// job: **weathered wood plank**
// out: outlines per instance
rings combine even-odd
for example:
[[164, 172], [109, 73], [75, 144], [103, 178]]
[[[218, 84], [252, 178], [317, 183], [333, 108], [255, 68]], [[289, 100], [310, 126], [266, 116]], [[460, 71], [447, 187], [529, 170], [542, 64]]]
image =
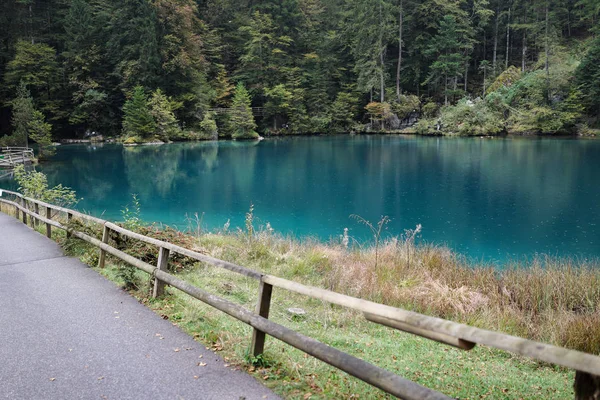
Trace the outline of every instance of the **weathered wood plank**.
[[[168, 262], [170, 251], [164, 247], [160, 247], [159, 252], [157, 266], [158, 270], [166, 272], [168, 267]], [[164, 293], [165, 283], [155, 276], [154, 281], [153, 294], [153, 298], [161, 297]]]
[[[269, 315], [272, 293], [273, 286], [262, 281], [260, 281], [258, 301], [256, 308], [256, 314], [268, 320]], [[265, 332], [254, 328], [251, 343], [252, 356], [257, 357], [264, 353], [264, 348], [266, 336]]]
[[575, 395], [575, 400], [600, 400], [600, 376], [593, 375], [580, 371], [576, 371], [574, 387]]

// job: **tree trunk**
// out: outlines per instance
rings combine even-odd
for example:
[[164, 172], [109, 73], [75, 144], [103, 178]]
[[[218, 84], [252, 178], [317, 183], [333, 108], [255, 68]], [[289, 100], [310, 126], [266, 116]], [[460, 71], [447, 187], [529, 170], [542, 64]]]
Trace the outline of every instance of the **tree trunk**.
[[384, 56], [383, 33], [384, 28], [383, 25], [383, 19], [382, 2], [380, 1], [379, 5], [380, 27], [379, 47], [380, 51], [380, 101], [383, 103], [385, 100], [385, 92], [384, 71]]
[[453, 87], [452, 100], [454, 103], [455, 99], [455, 95], [457, 90], [457, 76], [455, 76], [453, 82]]
[[546, 80], [547, 94], [548, 102], [550, 99], [550, 93], [549, 89], [550, 85], [549, 68], [549, 11], [548, 0], [547, 0], [545, 10], [545, 62]]
[[485, 98], [486, 92], [486, 68], [483, 68], [483, 89], [482, 98]]
[[522, 72], [525, 72], [526, 64], [526, 54], [527, 50], [526, 41], [526, 32], [525, 28], [523, 33], [522, 52]]
[[506, 35], [506, 51], [505, 66], [505, 70], [508, 69], [509, 58], [510, 42], [510, 20], [511, 8], [509, 8], [507, 22], [506, 28], [507, 26]]
[[404, 1], [400, 0], [399, 24], [399, 31], [398, 42], [399, 46], [398, 59], [396, 74], [396, 92], [398, 100], [400, 100], [401, 93], [400, 80], [402, 60], [402, 51], [403, 45], [402, 41], [403, 23], [403, 2]]
[[494, 76], [496, 73], [497, 54], [498, 40], [499, 17], [500, 10], [499, 6], [497, 6], [495, 23], [494, 36], [493, 57], [493, 68]]
[[444, 90], [445, 98], [444, 103], [447, 107], [448, 103], [448, 78], [446, 74], [445, 77], [445, 86]]
[[465, 60], [465, 65], [464, 82], [464, 89], [465, 93], [467, 92], [467, 88], [468, 74], [469, 65], [468, 60]]
[[29, 7], [29, 24], [31, 44], [36, 44], [34, 43], [33, 30], [33, 20], [32, 5], [30, 2]]

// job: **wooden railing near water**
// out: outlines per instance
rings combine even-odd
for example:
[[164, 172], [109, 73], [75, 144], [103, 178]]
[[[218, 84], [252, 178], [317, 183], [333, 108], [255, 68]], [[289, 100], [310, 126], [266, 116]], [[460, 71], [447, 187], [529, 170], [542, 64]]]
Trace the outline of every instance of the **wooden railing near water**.
[[[154, 279], [153, 297], [163, 296], [165, 285], [169, 285], [253, 327], [251, 349], [253, 356], [263, 354], [266, 335], [270, 335], [386, 392], [403, 399], [450, 399], [445, 395], [428, 388], [278, 324], [268, 319], [272, 293], [274, 288], [282, 289], [362, 312], [365, 318], [369, 321], [414, 334], [468, 351], [478, 344], [484, 345], [575, 370], [575, 399], [600, 399], [600, 357], [585, 353], [478, 328], [360, 299], [266, 274], [169, 243], [138, 234], [110, 222], [72, 210], [29, 198], [12, 191], [0, 190], [0, 196], [10, 196], [12, 200], [0, 197], [0, 203], [14, 208], [15, 216], [27, 224], [28, 218], [32, 227], [44, 222], [47, 237], [52, 237], [52, 227], [67, 231], [67, 236], [81, 239], [99, 248], [99, 267], [103, 269], [107, 253], [151, 275]], [[170, 253], [175, 253], [246, 276], [258, 282], [258, 303], [254, 312], [190, 284], [166, 272]], [[151, 265], [109, 245], [109, 235], [111, 231], [132, 239], [156, 246], [158, 253], [158, 265]], [[63, 224], [53, 218], [53, 213], [65, 215], [68, 222], [75, 218], [81, 221], [98, 225], [103, 228], [102, 241], [73, 229], [73, 224]], [[45, 210], [44, 214], [39, 213], [41, 208]]]
[[0, 147], [0, 168], [12, 169], [13, 168], [20, 164], [29, 164], [33, 163], [35, 159], [33, 149], [24, 147]]

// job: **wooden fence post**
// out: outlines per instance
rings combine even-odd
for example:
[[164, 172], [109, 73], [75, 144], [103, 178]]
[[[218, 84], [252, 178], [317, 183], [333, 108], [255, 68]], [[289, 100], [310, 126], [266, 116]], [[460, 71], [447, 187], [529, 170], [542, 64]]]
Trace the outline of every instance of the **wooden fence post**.
[[600, 376], [593, 375], [580, 371], [576, 371], [575, 378], [574, 386], [575, 396], [575, 400], [600, 400]]
[[[105, 250], [101, 249], [100, 250], [98, 265], [98, 268], [104, 268], [105, 266]], [[105, 224], [103, 227], [102, 243], [106, 244], [108, 243], [109, 235], [109, 229]]]
[[[273, 285], [266, 283], [261, 280], [259, 288], [259, 293], [258, 302], [256, 308], [256, 313], [261, 316], [268, 319], [269, 314]], [[255, 328], [253, 330], [251, 346], [252, 356], [257, 357], [263, 353], [264, 349], [266, 333]]]
[[[37, 214], [35, 215], [39, 215], [39, 207], [38, 203], [34, 203], [34, 212]], [[36, 228], [39, 224], [39, 220], [36, 218], [35, 217], [34, 224]]]
[[[22, 220], [25, 225], [27, 225], [27, 215], [24, 210], [23, 212], [22, 210]], [[21, 204], [23, 208], [27, 209], [27, 207], [25, 199], [21, 198]]]
[[[51, 225], [48, 223], [46, 223], [46, 236], [49, 238], [51, 238]], [[49, 221], [51, 218], [51, 209], [52, 208], [46, 207], [46, 213], [45, 211], [46, 217]]]
[[[30, 215], [29, 218], [29, 222], [31, 227], [35, 229], [35, 217], [32, 215]], [[31, 211], [31, 205], [34, 204], [35, 206], [35, 203], [29, 202], [27, 202], [27, 209]], [[35, 213], [35, 209], [34, 207], [34, 211]]]
[[[73, 215], [69, 212], [67, 214], [67, 226], [69, 225], [72, 220]], [[67, 230], [66, 237], [69, 238], [71, 237], [71, 234], [67, 228]]]
[[[159, 251], [157, 267], [160, 270], [165, 272], [167, 271], [169, 254], [170, 254], [170, 250], [166, 248], [160, 247]], [[155, 276], [154, 281], [153, 294], [153, 298], [161, 297], [164, 293], [165, 283], [157, 278]]]

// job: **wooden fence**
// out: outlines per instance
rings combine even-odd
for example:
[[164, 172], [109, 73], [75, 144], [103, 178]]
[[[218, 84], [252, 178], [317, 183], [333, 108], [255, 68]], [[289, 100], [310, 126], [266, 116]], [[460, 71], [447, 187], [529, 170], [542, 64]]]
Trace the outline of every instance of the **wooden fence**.
[[0, 147], [0, 168], [6, 168], [11, 169], [20, 164], [29, 164], [33, 163], [35, 159], [33, 150], [31, 148], [21, 147]]
[[[467, 351], [480, 344], [576, 370], [574, 387], [576, 399], [600, 399], [600, 357], [593, 355], [470, 326], [364, 300], [265, 274], [166, 242], [144, 236], [107, 221], [75, 211], [26, 197], [15, 192], [0, 189], [1, 194], [7, 195], [13, 199], [0, 198], [0, 203], [14, 207], [15, 216], [27, 224], [28, 220], [32, 226], [43, 223], [48, 237], [52, 237], [52, 227], [67, 231], [67, 236], [79, 238], [99, 248], [99, 268], [104, 267], [107, 253], [151, 275], [154, 280], [153, 297], [162, 296], [165, 285], [169, 285], [253, 327], [251, 349], [253, 356], [263, 354], [266, 335], [270, 335], [386, 392], [403, 399], [450, 399], [445, 395], [425, 387], [269, 320], [271, 296], [274, 288], [285, 290], [362, 312], [367, 320], [443, 343]], [[170, 253], [175, 253], [243, 275], [258, 282], [258, 303], [254, 312], [196, 287], [166, 272]], [[151, 265], [108, 245], [110, 231], [156, 246], [158, 254], [158, 265]], [[73, 229], [71, 224], [64, 225], [53, 218], [53, 212], [66, 216], [67, 222], [76, 219], [97, 225], [103, 228], [102, 241]]]

